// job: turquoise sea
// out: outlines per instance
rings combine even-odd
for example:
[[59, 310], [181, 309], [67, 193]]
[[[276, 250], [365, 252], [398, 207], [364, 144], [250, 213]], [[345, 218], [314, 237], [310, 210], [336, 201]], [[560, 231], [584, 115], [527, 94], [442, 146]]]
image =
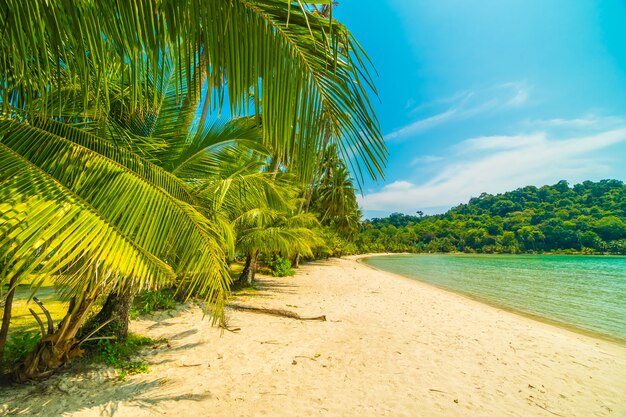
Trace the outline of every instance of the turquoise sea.
[[603, 337], [626, 343], [626, 257], [529, 255], [401, 255], [370, 257], [363, 261], [368, 265], [470, 296], [481, 301]]

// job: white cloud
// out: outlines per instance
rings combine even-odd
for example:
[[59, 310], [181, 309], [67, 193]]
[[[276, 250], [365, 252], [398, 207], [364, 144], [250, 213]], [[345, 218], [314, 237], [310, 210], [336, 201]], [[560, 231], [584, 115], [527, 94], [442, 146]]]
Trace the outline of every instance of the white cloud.
[[602, 116], [591, 114], [582, 117], [569, 119], [560, 118], [556, 118], [544, 120], [538, 120], [526, 121], [524, 125], [535, 128], [562, 129], [570, 129], [578, 131], [585, 130], [597, 131], [598, 130], [606, 130], [614, 127], [618, 127], [624, 124], [624, 120], [622, 118], [614, 116]]
[[452, 119], [457, 112], [456, 108], [429, 117], [424, 119], [418, 120], [397, 130], [385, 135], [385, 140], [391, 140], [412, 135], [441, 124], [446, 121]]
[[429, 164], [437, 162], [444, 160], [444, 158], [440, 156], [430, 155], [423, 155], [425, 156], [420, 156], [415, 158], [410, 162], [409, 166], [414, 166], [420, 164]]
[[385, 140], [390, 141], [398, 140], [412, 136], [449, 122], [467, 119], [493, 111], [522, 106], [528, 102], [530, 90], [524, 82], [516, 81], [492, 86], [484, 89], [471, 91], [460, 91], [451, 96], [418, 106], [409, 112], [409, 116], [424, 112], [445, 106], [445, 108], [410, 123], [385, 135]]
[[360, 201], [365, 210], [399, 211], [410, 212], [420, 209], [426, 211], [430, 208], [451, 207], [479, 195], [483, 192], [500, 193], [530, 184], [539, 185], [553, 183], [561, 179], [577, 180], [609, 175], [611, 170], [593, 153], [626, 141], [626, 128], [622, 127], [595, 134], [558, 139], [550, 136], [547, 132], [525, 135], [481, 137], [468, 139], [451, 149], [452, 154], [451, 162], [447, 163], [439, 174], [424, 184], [414, 184], [408, 181], [397, 181], [377, 192], [366, 194]]
[[513, 93], [513, 95], [505, 104], [506, 107], [520, 107], [527, 103], [530, 96], [530, 90], [528, 86], [523, 82], [511, 82], [507, 83], [501, 84], [498, 87], [505, 90]]
[[402, 190], [412, 189], [415, 185], [407, 181], [396, 181], [392, 183], [387, 185], [382, 189], [391, 191]]
[[522, 148], [538, 144], [546, 140], [546, 134], [542, 132], [542, 133], [527, 135], [505, 136], [486, 136], [468, 139], [460, 143], [456, 146], [461, 152], [472, 151], [499, 150]]

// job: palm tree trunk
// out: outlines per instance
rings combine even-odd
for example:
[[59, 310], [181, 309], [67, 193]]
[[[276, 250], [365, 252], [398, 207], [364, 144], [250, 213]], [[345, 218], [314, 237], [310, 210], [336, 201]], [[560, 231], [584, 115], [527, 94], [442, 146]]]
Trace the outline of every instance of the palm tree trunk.
[[297, 253], [292, 262], [292, 268], [297, 269], [299, 268], [300, 255], [301, 254]]
[[245, 265], [241, 275], [240, 276], [239, 281], [245, 286], [252, 286], [257, 266], [257, 261], [259, 250], [257, 250], [247, 255]]
[[82, 350], [76, 336], [79, 330], [90, 312], [94, 303], [101, 290], [97, 285], [96, 288], [89, 288], [77, 298], [72, 299], [68, 308], [68, 312], [59, 325], [57, 329], [42, 335], [42, 339], [28, 355], [24, 361], [13, 370], [13, 379], [18, 382], [43, 379], [50, 376], [60, 368], [70, 362], [73, 358], [82, 355]]
[[12, 277], [9, 283], [9, 290], [6, 295], [4, 307], [2, 320], [2, 324], [0, 330], [0, 374], [2, 374], [2, 365], [3, 361], [4, 349], [8, 335], [8, 332], [10, 324], [12, 309], [12, 305], [17, 283], [18, 278], [17, 274]]
[[135, 296], [135, 292], [129, 289], [120, 293], [112, 292], [108, 295], [106, 300], [102, 308], [98, 314], [91, 319], [85, 327], [87, 329], [94, 329], [108, 321], [110, 322], [98, 332], [102, 334], [108, 336], [114, 336], [117, 341], [125, 341], [128, 335], [128, 329], [130, 318], [130, 312]]

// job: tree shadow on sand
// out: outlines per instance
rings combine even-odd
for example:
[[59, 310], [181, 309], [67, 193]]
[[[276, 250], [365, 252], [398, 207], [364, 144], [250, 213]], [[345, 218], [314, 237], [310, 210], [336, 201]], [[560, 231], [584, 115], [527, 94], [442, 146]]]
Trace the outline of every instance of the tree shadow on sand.
[[[131, 377], [129, 381], [120, 381], [113, 369], [100, 365], [87, 364], [79, 361], [69, 368], [46, 380], [25, 385], [12, 385], [0, 388], [0, 415], [5, 416], [58, 417], [87, 410], [95, 410], [99, 416], [129, 415], [128, 408], [146, 409], [150, 415], [159, 414], [157, 406], [164, 401], [200, 401], [213, 397], [210, 392], [180, 392], [180, 384], [166, 378], [156, 378], [147, 373]], [[197, 333], [198, 329], [191, 329], [169, 335], [167, 346], [145, 351], [141, 356], [152, 365], [175, 361], [167, 356], [157, 359], [161, 354], [192, 349], [205, 342], [189, 342], [178, 345], [171, 346], [169, 341], [182, 341]], [[126, 411], [119, 411], [122, 403]]]
[[[137, 380], [121, 382], [111, 380], [103, 383], [97, 380], [86, 380], [81, 378], [65, 376], [66, 381], [44, 382], [27, 387], [23, 386], [11, 388], [1, 396], [7, 394], [11, 398], [3, 403], [2, 414], [9, 416], [21, 416], [26, 415], [34, 417], [58, 417], [87, 410], [98, 410], [97, 414], [101, 416], [128, 415], [128, 409], [137, 407], [157, 414], [159, 404], [165, 401], [202, 401], [214, 396], [210, 393], [184, 393], [176, 392], [176, 383], [163, 378], [146, 381]], [[126, 410], [124, 414], [117, 414], [122, 404]]]
[[[96, 410], [96, 414], [102, 416], [124, 416], [134, 414], [129, 409], [138, 408], [151, 414], [160, 414], [159, 409], [161, 403], [165, 401], [201, 401], [214, 397], [210, 392], [180, 392], [180, 384], [167, 378], [155, 378], [147, 374], [138, 375], [127, 381], [119, 381], [112, 369], [108, 368], [90, 366], [88, 370], [75, 367], [60, 373], [45, 381], [33, 383], [29, 385], [15, 385], [1, 388], [0, 397], [0, 415], [14, 416], [51, 417], [59, 417], [88, 410]], [[180, 350], [193, 348], [198, 343], [189, 343], [172, 349]], [[119, 410], [122, 405], [124, 410]]]

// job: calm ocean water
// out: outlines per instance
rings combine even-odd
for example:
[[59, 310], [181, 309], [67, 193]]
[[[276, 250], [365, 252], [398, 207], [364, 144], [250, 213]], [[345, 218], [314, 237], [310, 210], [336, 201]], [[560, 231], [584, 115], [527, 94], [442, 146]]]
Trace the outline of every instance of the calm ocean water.
[[399, 255], [366, 258], [364, 262], [374, 267], [468, 295], [488, 303], [535, 316], [600, 335], [626, 342], [626, 257], [534, 255]]

